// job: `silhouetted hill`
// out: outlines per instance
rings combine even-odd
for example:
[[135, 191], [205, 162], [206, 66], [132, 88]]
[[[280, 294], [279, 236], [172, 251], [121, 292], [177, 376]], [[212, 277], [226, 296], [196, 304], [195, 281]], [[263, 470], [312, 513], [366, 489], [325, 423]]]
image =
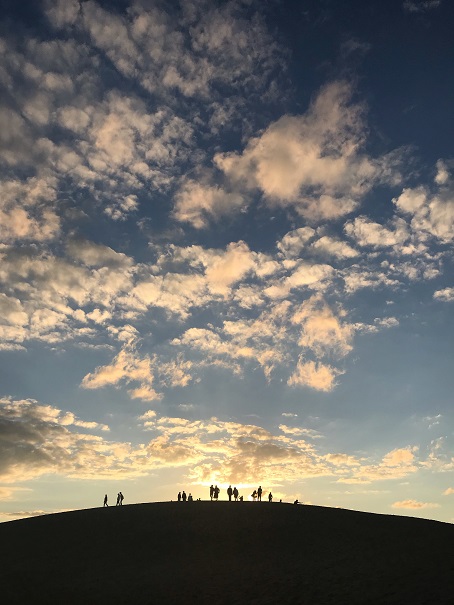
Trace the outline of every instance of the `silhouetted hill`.
[[437, 605], [454, 605], [454, 525], [413, 518], [367, 514], [347, 510], [273, 503], [177, 502], [134, 505], [75, 511], [0, 524], [0, 579], [2, 602], [6, 604], [111, 605], [223, 604], [366, 605]]

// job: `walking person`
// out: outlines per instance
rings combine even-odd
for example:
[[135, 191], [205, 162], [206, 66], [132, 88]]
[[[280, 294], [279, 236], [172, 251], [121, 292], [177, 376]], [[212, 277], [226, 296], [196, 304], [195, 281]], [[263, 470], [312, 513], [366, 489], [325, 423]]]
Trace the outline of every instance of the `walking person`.
[[108, 498], [107, 493], [104, 497], [103, 507], [108, 507]]
[[119, 492], [119, 505], [121, 506], [123, 503], [124, 497], [122, 493], [123, 492]]
[[120, 504], [120, 493], [117, 494], [116, 506], [119, 506]]

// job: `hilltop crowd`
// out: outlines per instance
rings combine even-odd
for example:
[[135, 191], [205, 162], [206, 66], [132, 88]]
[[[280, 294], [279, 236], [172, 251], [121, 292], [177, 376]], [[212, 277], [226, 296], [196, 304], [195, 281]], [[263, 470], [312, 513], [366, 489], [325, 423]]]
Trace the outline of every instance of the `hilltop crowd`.
[[[228, 500], [232, 502], [232, 497], [234, 501], [243, 501], [243, 496], [239, 494], [237, 487], [232, 487], [230, 484], [226, 491], [227, 491]], [[211, 485], [209, 489], [210, 501], [218, 501], [221, 489], [216, 485], [215, 486]], [[182, 501], [184, 502], [189, 501], [193, 501], [193, 498], [190, 492], [188, 496], [184, 490], [182, 492], [178, 492], [177, 498], [178, 502]], [[257, 487], [259, 488], [252, 492], [251, 497], [254, 501], [261, 501], [263, 491], [261, 486]], [[272, 492], [269, 492], [268, 497], [268, 501], [272, 503], [273, 497]]]
[[[239, 494], [239, 491], [236, 486], [232, 488], [230, 484], [226, 491], [227, 491], [228, 500], [231, 501], [233, 500], [243, 502], [243, 496]], [[209, 489], [210, 501], [218, 501], [221, 489], [216, 484], [215, 486], [211, 485]], [[177, 502], [192, 502], [194, 499], [191, 493], [187, 494], [184, 490], [177, 493]], [[254, 502], [262, 500], [263, 491], [261, 486], [253, 490], [251, 497]], [[123, 503], [124, 497], [121, 491], [117, 495], [116, 506], [121, 506]], [[103, 506], [108, 508], [108, 497], [106, 493], [104, 497]], [[273, 496], [270, 490], [267, 498], [270, 503], [273, 501]], [[293, 504], [299, 504], [298, 499]], [[201, 500], [199, 497], [197, 501]], [[282, 503], [282, 500], [278, 501]]]

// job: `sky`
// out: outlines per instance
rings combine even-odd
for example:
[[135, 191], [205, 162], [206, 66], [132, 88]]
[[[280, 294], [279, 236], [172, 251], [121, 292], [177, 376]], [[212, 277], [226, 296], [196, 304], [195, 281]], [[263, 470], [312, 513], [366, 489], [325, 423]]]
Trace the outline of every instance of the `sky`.
[[267, 0], [185, 0], [180, 2], [83, 0], [3, 1], [0, 19], [0, 423], [0, 521], [65, 510], [101, 506], [106, 492], [112, 505], [121, 490], [126, 503], [174, 500], [181, 490], [206, 500], [210, 484], [219, 484], [223, 500], [229, 483], [246, 497], [259, 485], [278, 500], [454, 522], [454, 412], [453, 408], [454, 266], [454, 78], [453, 3], [446, 0]]

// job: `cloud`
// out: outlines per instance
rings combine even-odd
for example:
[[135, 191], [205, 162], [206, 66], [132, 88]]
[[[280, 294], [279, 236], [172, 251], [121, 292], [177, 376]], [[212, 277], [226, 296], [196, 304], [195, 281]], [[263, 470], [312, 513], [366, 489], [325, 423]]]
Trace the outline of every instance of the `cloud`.
[[404, 0], [403, 5], [404, 10], [410, 13], [417, 13], [426, 12], [438, 8], [441, 4], [443, 0]]
[[446, 302], [450, 302], [454, 301], [454, 287], [448, 287], [441, 290], [438, 290], [434, 292], [433, 298], [440, 301]]
[[24, 181], [18, 180], [5, 180], [0, 183], [0, 241], [11, 242], [18, 240], [41, 242], [52, 240], [60, 233], [60, 219], [55, 211], [54, 205], [56, 198], [56, 180], [52, 178], [41, 178], [31, 177]]
[[326, 236], [322, 236], [311, 245], [311, 248], [318, 253], [337, 258], [342, 259], [354, 258], [359, 256], [359, 252], [347, 244], [346, 242]]
[[286, 257], [291, 258], [299, 255], [309, 241], [314, 237], [316, 232], [313, 228], [306, 226], [289, 232], [283, 236], [281, 240], [277, 242], [277, 249]]
[[136, 349], [138, 340], [135, 333], [126, 343], [114, 358], [111, 363], [106, 365], [97, 367], [94, 372], [85, 375], [82, 381], [81, 386], [86, 389], [94, 389], [103, 388], [107, 386], [116, 386], [122, 383], [127, 384], [139, 382], [140, 386], [130, 390], [129, 393], [132, 399], [140, 399], [146, 401], [158, 400], [162, 398], [162, 394], [156, 392], [152, 385], [155, 379], [154, 374], [154, 368], [157, 358], [146, 355], [141, 358]]
[[388, 247], [402, 245], [408, 240], [410, 236], [407, 224], [402, 218], [394, 218], [389, 229], [364, 217], [357, 217], [351, 222], [346, 224], [345, 231], [348, 236], [356, 240], [359, 245], [363, 247], [369, 246], [374, 247]]
[[319, 362], [307, 361], [300, 357], [294, 372], [290, 377], [287, 382], [290, 386], [306, 386], [318, 390], [328, 392], [333, 390], [336, 385], [335, 380], [338, 375], [342, 374], [342, 372], [328, 365], [325, 365]]
[[403, 448], [397, 448], [388, 453], [383, 456], [382, 460], [377, 463], [369, 464], [366, 462], [354, 470], [350, 477], [343, 477], [337, 480], [341, 483], [365, 484], [376, 481], [399, 479], [413, 473], [417, 472], [422, 464], [416, 459], [417, 447], [408, 446]]
[[441, 159], [437, 163], [437, 173], [435, 177], [435, 183], [433, 187], [421, 186], [413, 188], [404, 188], [401, 194], [392, 201], [399, 212], [410, 216], [412, 229], [422, 239], [430, 236], [439, 240], [443, 243], [449, 243], [453, 241], [454, 225], [454, 190], [449, 167]]
[[245, 198], [241, 193], [231, 192], [226, 191], [216, 185], [204, 185], [192, 180], [186, 180], [175, 196], [175, 201], [174, 216], [177, 221], [190, 223], [194, 227], [198, 229], [205, 228], [208, 226], [210, 219], [216, 220], [221, 216], [233, 214], [247, 205]]
[[447, 488], [443, 493], [443, 495], [450, 495], [454, 494], [454, 488]]
[[413, 509], [417, 509], [436, 508], [440, 507], [440, 505], [436, 503], [426, 502], [422, 502], [411, 499], [399, 501], [393, 503], [392, 506], [394, 508]]
[[250, 139], [242, 154], [234, 153], [218, 153], [214, 159], [215, 164], [236, 187], [240, 186], [245, 190], [259, 189], [268, 205], [294, 209], [297, 213], [314, 222], [338, 218], [355, 210], [363, 196], [378, 182], [397, 182], [399, 178], [392, 165], [398, 157], [384, 157], [374, 160], [361, 151], [365, 138], [364, 107], [351, 102], [352, 90], [348, 82], [338, 81], [324, 86], [305, 114], [301, 116], [284, 116], [270, 125], [260, 136]]
[[351, 351], [352, 347], [351, 343], [354, 332], [353, 326], [342, 322], [336, 317], [320, 295], [314, 295], [302, 303], [291, 319], [293, 323], [301, 326], [301, 334], [298, 343], [301, 346], [310, 350], [318, 357], [322, 357], [328, 353], [336, 355], [341, 357], [346, 355]]
[[[153, 410], [146, 410], [137, 420], [145, 435], [152, 435], [152, 439], [136, 444], [106, 440], [106, 425], [80, 419], [71, 412], [30, 400], [15, 400], [3, 397], [0, 401], [0, 478], [3, 497], [10, 497], [15, 483], [35, 478], [49, 473], [91, 480], [142, 477], [159, 468], [184, 468], [187, 482], [206, 484], [210, 482], [255, 484], [259, 476], [262, 484], [273, 485], [314, 477], [331, 476], [344, 483], [368, 483], [372, 481], [400, 478], [417, 470], [414, 448], [400, 448], [388, 453], [378, 464], [347, 453], [321, 451], [307, 440], [322, 437], [319, 433], [305, 427], [289, 427], [283, 424], [277, 433], [255, 425], [220, 420], [216, 418], [189, 420], [185, 418], [161, 416]], [[90, 433], [94, 430], [102, 434], [96, 436]]]

